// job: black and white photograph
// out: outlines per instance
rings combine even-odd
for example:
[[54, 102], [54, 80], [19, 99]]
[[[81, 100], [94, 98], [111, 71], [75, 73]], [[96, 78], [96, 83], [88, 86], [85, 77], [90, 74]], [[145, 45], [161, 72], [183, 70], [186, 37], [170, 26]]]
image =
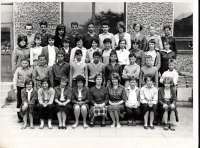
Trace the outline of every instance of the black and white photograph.
[[61, 147], [74, 148], [103, 148], [107, 147], [114, 148], [144, 148], [148, 147], [179, 148], [198, 148], [198, 115], [199, 111], [198, 104], [198, 48], [198, 0], [170, 1], [151, 1], [31, 1], [1, 1], [1, 32], [0, 101], [0, 148], [47, 148], [57, 148]]

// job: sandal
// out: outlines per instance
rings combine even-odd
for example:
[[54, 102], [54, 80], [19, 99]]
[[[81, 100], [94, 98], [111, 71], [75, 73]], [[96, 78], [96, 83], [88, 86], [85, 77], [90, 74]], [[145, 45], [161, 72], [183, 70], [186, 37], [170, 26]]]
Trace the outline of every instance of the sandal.
[[87, 129], [88, 127], [87, 123], [86, 125], [83, 126], [84, 129]]
[[144, 129], [148, 129], [149, 127], [148, 126], [144, 126]]
[[34, 126], [30, 126], [30, 129], [34, 129]]
[[72, 127], [74, 130], [78, 125], [79, 124], [75, 125], [77, 124], [73, 124]]
[[67, 129], [67, 127], [66, 126], [62, 126], [62, 129]]
[[133, 122], [133, 126], [136, 126], [137, 125], [136, 122]]
[[23, 126], [21, 129], [23, 130], [26, 129], [27, 126]]
[[150, 130], [151, 128], [153, 131], [154, 127], [155, 126], [150, 126]]
[[62, 129], [62, 126], [58, 126], [58, 129]]

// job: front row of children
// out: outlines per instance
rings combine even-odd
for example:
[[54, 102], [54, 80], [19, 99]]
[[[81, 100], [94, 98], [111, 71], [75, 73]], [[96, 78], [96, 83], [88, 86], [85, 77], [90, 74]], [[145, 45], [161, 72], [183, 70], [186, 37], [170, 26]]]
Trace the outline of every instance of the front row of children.
[[[171, 77], [166, 77], [163, 79], [164, 87], [162, 87], [158, 90], [154, 85], [154, 81], [155, 79], [153, 75], [146, 75], [145, 80], [144, 78], [145, 84], [140, 90], [137, 86], [137, 79], [133, 76], [129, 77], [129, 86], [126, 88], [120, 84], [120, 78], [118, 73], [112, 73], [110, 78], [111, 84], [107, 87], [102, 86], [104, 77], [101, 73], [94, 76], [95, 86], [89, 89], [89, 88], [85, 86], [86, 82], [84, 77], [81, 75], [76, 76], [75, 80], [76, 86], [71, 89], [68, 85], [68, 80], [66, 77], [62, 77], [58, 86], [53, 89], [50, 86], [50, 81], [46, 78], [42, 79], [41, 87], [37, 91], [34, 87], [34, 82], [30, 79], [25, 80], [25, 88], [22, 89], [21, 94], [22, 99], [21, 112], [23, 116], [24, 124], [23, 129], [27, 128], [27, 118], [29, 115], [30, 121], [30, 128], [34, 129], [33, 121], [33, 117], [35, 113], [35, 109], [36, 104], [41, 122], [39, 129], [44, 129], [44, 120], [45, 112], [47, 112], [48, 120], [48, 129], [53, 129], [51, 122], [54, 110], [54, 108], [57, 115], [59, 123], [58, 129], [66, 129], [66, 120], [74, 109], [75, 122], [72, 126], [72, 128], [76, 128], [79, 123], [79, 116], [82, 115], [83, 119], [83, 127], [88, 128], [86, 121], [88, 113], [90, 118], [90, 126], [94, 127], [94, 118], [97, 116], [102, 116], [102, 127], [106, 126], [105, 121], [107, 117], [107, 112], [109, 112], [113, 122], [112, 127], [120, 128], [119, 117], [125, 113], [128, 119], [128, 125], [136, 126], [136, 121], [142, 113], [144, 120], [144, 129], [154, 129], [153, 122], [158, 112], [158, 107], [161, 108], [160, 112], [165, 123], [164, 130], [175, 130], [173, 124], [177, 115], [176, 104], [176, 90]], [[147, 124], [150, 115], [150, 125]], [[115, 117], [116, 119], [117, 127], [115, 124]]]

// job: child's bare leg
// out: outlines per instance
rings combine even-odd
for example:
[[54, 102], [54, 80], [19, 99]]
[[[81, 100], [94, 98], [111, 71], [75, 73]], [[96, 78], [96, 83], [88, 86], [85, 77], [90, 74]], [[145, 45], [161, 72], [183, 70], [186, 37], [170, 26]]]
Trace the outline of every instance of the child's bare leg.
[[88, 126], [86, 122], [87, 113], [87, 109], [85, 105], [82, 105], [81, 108], [81, 112], [83, 119], [83, 124], [84, 128], [87, 128]]
[[61, 112], [58, 112], [57, 115], [59, 123], [59, 127], [62, 126], [62, 121]]
[[147, 111], [144, 116], [144, 126], [148, 126], [147, 122], [148, 122], [149, 111]]
[[116, 117], [117, 128], [120, 128], [121, 126], [121, 124], [119, 122], [119, 115], [117, 111], [114, 111], [115, 119]]
[[108, 112], [110, 113], [110, 116], [113, 122], [111, 126], [111, 127], [115, 127], [115, 119], [114, 112], [112, 111]]
[[80, 106], [78, 105], [77, 104], [74, 108], [74, 113], [76, 122], [75, 120], [75, 124], [72, 125], [72, 128], [76, 128], [79, 122], [80, 110]]
[[31, 113], [29, 113], [30, 124], [30, 128], [34, 128], [33, 121], [33, 117]]
[[66, 127], [64, 126], [66, 126], [65, 122], [66, 124], [66, 116], [65, 112], [61, 112], [62, 118], [62, 126]]
[[26, 113], [23, 117], [24, 124], [22, 128], [23, 129], [25, 129], [27, 126], [27, 118], [28, 114]]
[[150, 113], [150, 126], [153, 126], [154, 116], [154, 112], [152, 110]]

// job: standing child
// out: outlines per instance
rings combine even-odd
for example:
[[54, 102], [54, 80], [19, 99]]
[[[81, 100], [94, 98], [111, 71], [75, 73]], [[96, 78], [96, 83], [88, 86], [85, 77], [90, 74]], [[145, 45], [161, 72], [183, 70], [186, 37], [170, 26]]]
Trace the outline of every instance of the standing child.
[[29, 115], [30, 123], [30, 129], [34, 129], [33, 120], [34, 108], [37, 98], [38, 100], [38, 95], [37, 90], [33, 88], [34, 84], [32, 80], [28, 79], [25, 82], [25, 87], [26, 88], [22, 89], [21, 94], [22, 101], [21, 110], [22, 116], [23, 114], [24, 126], [23, 125], [22, 129], [26, 129], [27, 125], [27, 119]]
[[75, 39], [76, 37], [81, 36], [82, 36], [78, 31], [77, 33], [78, 27], [78, 23], [76, 22], [72, 22], [71, 25], [72, 32], [68, 35], [70, 39], [70, 47], [73, 48], [77, 46]]
[[152, 56], [152, 65], [156, 67], [157, 67], [158, 71], [159, 70], [161, 63], [160, 59], [160, 55], [159, 50], [158, 52], [155, 48], [155, 44], [156, 44], [154, 39], [151, 39], [148, 43], [148, 49], [145, 53], [145, 56], [150, 55]]
[[76, 47], [71, 50], [70, 59], [70, 64], [75, 61], [75, 56], [74, 55], [76, 50], [81, 50], [82, 52], [82, 60], [81, 58], [82, 61], [87, 63], [88, 61], [87, 55], [86, 52], [87, 54], [87, 49], [83, 47], [83, 37], [81, 36], [77, 36], [75, 39]]
[[[87, 26], [88, 28], [88, 33], [84, 35], [83, 36], [83, 44], [86, 49], [90, 49], [92, 46], [92, 40], [95, 38], [99, 41], [99, 36], [95, 33], [95, 26], [93, 22], [89, 22]], [[98, 41], [98, 45], [99, 43]]]
[[104, 39], [103, 43], [105, 48], [103, 49], [102, 54], [102, 61], [104, 65], [108, 65], [109, 63], [110, 56], [111, 50], [112, 52], [111, 45], [112, 41], [108, 38]]
[[149, 28], [149, 32], [150, 34], [146, 36], [147, 43], [152, 39], [156, 40], [155, 41], [155, 50], [159, 51], [163, 50], [163, 47], [161, 37], [158, 35], [156, 35], [156, 29], [155, 31], [156, 27], [154, 25], [150, 25]]
[[34, 42], [35, 34], [32, 33], [33, 27], [34, 26], [30, 23], [26, 23], [25, 27], [26, 31], [27, 38], [28, 42], [28, 48], [31, 49], [29, 48], [33, 47]]
[[129, 78], [133, 76], [137, 79], [139, 79], [140, 67], [140, 66], [135, 63], [137, 57], [136, 56], [134, 53], [130, 53], [129, 56], [129, 58], [130, 64], [128, 64], [124, 67], [122, 75], [122, 77], [125, 81], [125, 87], [126, 89], [129, 85]]
[[[32, 79], [32, 68], [29, 67], [29, 63], [28, 59], [24, 58], [25, 59], [22, 59], [21, 63], [22, 67], [18, 67], [14, 74], [13, 81], [13, 87], [15, 91], [17, 98], [17, 108], [21, 108], [20, 107], [22, 103], [21, 92], [21, 90], [26, 87], [24, 86], [25, 82], [28, 78], [31, 79]], [[22, 122], [22, 119], [18, 112], [17, 115], [18, 113], [18, 123]]]
[[32, 47], [30, 50], [30, 65], [33, 69], [39, 64], [38, 60], [38, 56], [41, 54], [42, 50], [41, 42], [42, 36], [38, 33], [35, 34], [33, 49]]
[[99, 34], [99, 47], [103, 50], [104, 49], [104, 45], [103, 42], [105, 38], [109, 38], [112, 42], [111, 41], [112, 44], [111, 48], [114, 49], [115, 49], [115, 39], [113, 34], [108, 32], [108, 31], [110, 28], [110, 23], [108, 21], [104, 21], [103, 23], [102, 21], [102, 25], [103, 33], [101, 34]]
[[145, 85], [145, 83], [144, 79], [148, 73], [149, 74], [154, 75], [155, 79], [155, 84], [154, 86], [158, 88], [158, 69], [152, 65], [152, 57], [151, 55], [147, 55], [146, 58], [146, 66], [142, 67], [140, 71], [140, 79], [139, 86], [140, 88]]
[[45, 56], [46, 61], [48, 66], [52, 67], [55, 62], [56, 62], [57, 58], [57, 56], [58, 48], [54, 46], [54, 40], [55, 36], [53, 35], [49, 35], [48, 38], [48, 44], [49, 42], [48, 46], [43, 47], [41, 55], [42, 54], [46, 55]]
[[68, 63], [70, 62], [70, 61], [71, 47], [69, 47], [70, 41], [69, 37], [65, 36], [67, 37], [64, 37], [62, 41], [63, 45], [63, 47], [59, 49], [62, 51], [63, 53], [64, 51], [64, 61]]
[[60, 81], [62, 77], [67, 77], [65, 78], [69, 79], [70, 67], [69, 63], [64, 62], [64, 53], [61, 51], [59, 51], [57, 55], [58, 60], [57, 63], [55, 63], [52, 67], [51, 82], [52, 86], [55, 87], [59, 85], [60, 85]]
[[178, 73], [175, 69], [175, 60], [173, 59], [169, 59], [168, 63], [169, 67], [169, 69], [163, 73], [160, 79], [160, 83], [163, 83], [164, 78], [167, 77], [171, 77], [173, 80], [174, 85], [177, 86], [178, 77], [179, 77]]
[[102, 51], [99, 47], [98, 49], [99, 42], [99, 39], [95, 38], [94, 37], [91, 41], [92, 47], [89, 49], [87, 51], [88, 63], [93, 62], [93, 54], [96, 50], [97, 51], [102, 53]]
[[27, 58], [29, 62], [30, 54], [30, 49], [26, 46], [28, 45], [27, 36], [22, 34], [20, 34], [19, 36], [18, 34], [17, 43], [18, 47], [17, 48], [13, 50], [12, 57], [12, 73], [14, 74], [17, 68], [20, 67], [21, 67], [21, 63], [22, 59]]
[[132, 41], [132, 47], [130, 51], [131, 52], [132, 52], [136, 55], [137, 59], [136, 57], [136, 63], [141, 67], [143, 67], [145, 64], [145, 56], [144, 51], [139, 48], [139, 47], [141, 43], [139, 39], [135, 39], [133, 40]]
[[51, 68], [46, 64], [46, 60], [45, 55], [42, 55], [42, 54], [38, 56], [39, 64], [39, 65], [34, 68], [33, 73], [33, 77], [35, 89], [36, 87], [37, 89], [41, 87], [41, 81], [45, 78], [46, 78], [50, 79], [51, 73]]
[[41, 33], [40, 33], [42, 37], [41, 42], [41, 46], [44, 47], [48, 45], [48, 38], [49, 34], [47, 32], [47, 26], [48, 26], [46, 21], [42, 20], [44, 21], [42, 21], [39, 23], [40, 27], [41, 32], [40, 30]]
[[83, 55], [82, 52], [82, 50], [76, 50], [75, 53], [75, 61], [72, 62], [70, 68], [70, 87], [75, 87], [76, 85], [76, 78], [79, 74], [80, 75], [84, 77], [86, 81], [85, 86], [88, 86], [88, 73], [87, 64], [83, 61], [81, 60]]
[[63, 45], [62, 41], [65, 36], [66, 30], [66, 26], [62, 24], [58, 24], [56, 28], [54, 42], [54, 46], [58, 48], [62, 48], [63, 46]]
[[110, 58], [109, 63], [110, 64], [106, 65], [105, 70], [105, 78], [107, 86], [111, 84], [110, 83], [111, 78], [110, 78], [112, 73], [118, 73], [120, 77], [121, 80], [122, 74], [122, 68], [120, 64], [118, 64], [118, 59], [117, 54], [115, 50], [112, 50], [110, 54]]
[[[175, 85], [173, 83], [173, 79], [170, 77], [165, 77], [163, 81], [164, 85], [164, 87], [160, 88], [158, 92], [159, 103], [161, 106], [162, 115], [164, 119], [165, 124], [164, 129], [164, 130], [168, 130], [169, 129], [173, 131], [175, 131], [174, 127], [173, 126], [174, 121], [176, 116], [176, 121], [178, 121], [178, 116], [176, 108], [176, 100], [177, 102], [176, 93], [176, 89], [173, 87], [171, 86]], [[168, 123], [168, 117], [170, 117], [170, 121]]]
[[93, 61], [87, 65], [88, 67], [88, 87], [90, 88], [94, 86], [95, 86], [96, 82], [95, 84], [94, 78], [96, 74], [102, 73], [104, 76], [105, 70], [105, 66], [104, 64], [100, 62], [100, 60], [102, 56], [102, 54], [100, 52], [96, 51], [93, 53]]
[[150, 113], [150, 129], [154, 129], [153, 123], [154, 119], [154, 117], [156, 117], [157, 110], [158, 98], [158, 90], [153, 84], [155, 79], [154, 75], [146, 75], [144, 80], [146, 84], [146, 85], [141, 88], [140, 91], [140, 98], [141, 108], [144, 119], [144, 129], [148, 129], [148, 119]]

